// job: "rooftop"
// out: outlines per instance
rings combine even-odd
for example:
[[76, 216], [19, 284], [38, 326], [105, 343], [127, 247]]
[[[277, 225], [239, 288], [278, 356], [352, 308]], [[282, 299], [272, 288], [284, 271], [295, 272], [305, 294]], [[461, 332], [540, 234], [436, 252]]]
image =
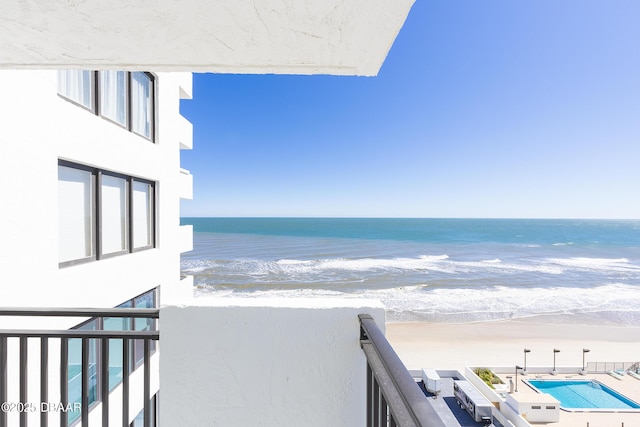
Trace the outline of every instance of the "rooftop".
[[[541, 395], [524, 381], [528, 379], [594, 379], [633, 400], [640, 401], [640, 381], [628, 375], [623, 376], [623, 380], [619, 380], [605, 373], [589, 373], [583, 376], [577, 373], [553, 375], [549, 374], [534, 374], [530, 371], [528, 375], [518, 375], [518, 392], [514, 394], [519, 401], [535, 401]], [[565, 427], [585, 427], [588, 423], [589, 427], [607, 427], [623, 425], [630, 426], [640, 425], [640, 410], [632, 411], [592, 410], [582, 411], [577, 410], [569, 411], [560, 409], [560, 419], [559, 423], [535, 424], [542, 425]], [[495, 373], [508, 385], [508, 376], [515, 380], [514, 372], [509, 373]]]

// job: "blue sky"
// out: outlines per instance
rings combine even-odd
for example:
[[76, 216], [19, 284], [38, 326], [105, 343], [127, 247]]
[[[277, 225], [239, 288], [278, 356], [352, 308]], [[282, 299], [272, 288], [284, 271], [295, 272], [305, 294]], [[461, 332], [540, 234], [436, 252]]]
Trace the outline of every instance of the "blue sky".
[[194, 124], [194, 150], [182, 152], [182, 166], [194, 173], [194, 200], [182, 203], [182, 216], [435, 217], [640, 218], [640, 1], [546, 0], [527, 1], [417, 0], [377, 77], [294, 76], [194, 74], [193, 100], [181, 101], [181, 113]]

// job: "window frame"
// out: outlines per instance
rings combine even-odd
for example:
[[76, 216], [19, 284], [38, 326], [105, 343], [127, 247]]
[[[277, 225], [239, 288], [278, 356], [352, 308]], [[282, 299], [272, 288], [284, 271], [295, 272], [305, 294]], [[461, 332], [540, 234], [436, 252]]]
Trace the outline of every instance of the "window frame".
[[106, 96], [101, 88], [102, 78], [103, 74], [107, 71], [120, 71], [118, 70], [100, 70], [96, 71], [92, 71], [93, 80], [96, 82], [92, 87], [94, 88], [95, 100], [93, 110], [98, 116], [124, 129], [129, 130], [130, 118], [130, 72], [126, 72], [124, 82], [125, 82], [124, 95], [124, 106], [125, 110], [124, 117], [124, 123], [121, 123], [114, 119], [108, 116], [103, 112], [102, 103], [103, 100]]
[[[131, 326], [133, 331], [143, 331], [145, 330], [154, 331], [158, 330], [157, 319], [149, 319], [133, 318]], [[154, 288], [139, 295], [131, 299], [133, 308], [150, 308], [148, 307], [139, 307], [138, 301], [144, 297], [151, 296], [152, 308], [156, 308], [159, 307], [158, 294], [158, 288]], [[136, 342], [131, 346], [132, 354], [132, 372], [142, 365], [144, 362], [143, 346], [141, 349], [138, 343], [141, 340], [135, 340]], [[157, 347], [155, 341], [150, 341], [150, 353], [155, 354]], [[149, 327], [149, 329], [138, 329], [137, 322], [142, 322], [144, 325]]]
[[[155, 144], [157, 131], [156, 126], [157, 108], [158, 104], [157, 99], [157, 78], [153, 73], [145, 71], [136, 71], [144, 74], [149, 78], [150, 84], [150, 92], [149, 96], [151, 107], [151, 111], [149, 115], [150, 125], [149, 136], [133, 130], [132, 119], [133, 112], [132, 105], [133, 100], [132, 89], [133, 72], [129, 71], [123, 71], [126, 73], [125, 82], [125, 125], [103, 114], [101, 110], [101, 104], [103, 95], [100, 87], [101, 79], [101, 72], [110, 70], [90, 70], [91, 75], [90, 86], [91, 106], [88, 107], [77, 101], [58, 91], [58, 96], [100, 117], [105, 120], [118, 126]], [[59, 70], [59, 72], [72, 71], [76, 70]]]
[[[98, 212], [97, 201], [98, 197], [97, 190], [97, 170], [91, 167], [62, 160], [58, 160], [58, 167], [65, 167], [90, 172], [91, 176], [92, 193], [90, 202], [91, 204], [91, 212], [92, 220], [91, 229], [93, 241], [92, 244], [92, 255], [81, 258], [59, 262], [59, 267], [76, 265], [98, 260], [99, 258], [97, 249], [100, 245], [99, 229], [98, 228]], [[59, 194], [58, 196], [58, 204], [59, 202]]]
[[[154, 287], [116, 306], [118, 308], [137, 308], [136, 301], [143, 297], [150, 296], [152, 303], [154, 309], [159, 307], [160, 287]], [[129, 340], [133, 341], [129, 348], [128, 363], [130, 376], [135, 370], [144, 364], [144, 355], [138, 360], [138, 353], [136, 350], [136, 342], [140, 340]], [[110, 317], [95, 317], [86, 320], [70, 328], [72, 330], [80, 329], [89, 324], [95, 321], [95, 326], [94, 330], [108, 330], [104, 328], [104, 321]], [[96, 399], [89, 404], [89, 410], [93, 410], [103, 400], [102, 391], [102, 377], [98, 374], [96, 386]], [[96, 353], [96, 369], [99, 373], [104, 367], [102, 366], [104, 362], [102, 358], [101, 343], [99, 339], [90, 339], [93, 343]], [[158, 331], [158, 324], [157, 319], [140, 319], [145, 321], [150, 320], [150, 330], [154, 331]], [[128, 331], [136, 331], [135, 323], [137, 318], [128, 318]], [[151, 356], [158, 351], [157, 342], [152, 340], [150, 350]], [[122, 384], [122, 380], [113, 384], [109, 383], [109, 393]], [[79, 414], [69, 425], [74, 427], [80, 423], [81, 417]]]
[[[152, 73], [144, 71], [138, 71], [134, 72], [128, 72], [127, 85], [127, 106], [128, 130], [133, 133], [151, 141], [155, 143], [156, 109], [157, 111], [156, 92], [156, 78]], [[133, 95], [132, 91], [133, 85], [133, 74], [137, 72], [141, 73], [148, 77], [150, 82], [150, 92], [149, 97], [151, 101], [151, 111], [149, 115], [150, 124], [149, 135], [147, 136], [138, 132], [133, 129]]]
[[[102, 379], [99, 373], [104, 362], [102, 358], [102, 345], [100, 339], [89, 338], [89, 346], [93, 346], [93, 351], [95, 355], [96, 380], [95, 389], [95, 400], [89, 403], [88, 410], [90, 413], [97, 405], [101, 403], [103, 398], [101, 385]], [[96, 323], [92, 330], [103, 330], [103, 318], [95, 317], [86, 320], [77, 325], [73, 326], [70, 330], [75, 330], [82, 329], [86, 326], [94, 322]], [[76, 416], [71, 420], [69, 420], [69, 426], [76, 426], [80, 424], [81, 420], [81, 413], [74, 410], [69, 412], [71, 418], [72, 414]], [[72, 338], [67, 341], [67, 346], [70, 346], [72, 340], [78, 340], [82, 341], [82, 338]], [[68, 383], [67, 385], [67, 394], [66, 398], [68, 403], [69, 395], [68, 397], [69, 390]]]
[[[131, 252], [133, 253], [149, 249], [156, 247], [157, 236], [158, 232], [156, 228], [157, 220], [156, 221], [157, 203], [157, 183], [149, 180], [135, 177], [131, 177], [129, 185], [130, 185], [129, 197], [130, 195], [129, 206], [130, 211], [129, 214], [130, 218], [129, 247]], [[134, 194], [134, 184], [135, 182], [146, 184], [150, 186], [149, 194], [150, 198], [149, 220], [150, 244], [136, 247], [134, 243], [135, 236], [134, 209], [134, 202], [133, 198]]]
[[[67, 267], [86, 263], [156, 248], [158, 239], [157, 220], [157, 199], [158, 182], [142, 178], [122, 174], [65, 160], [59, 158], [57, 166], [87, 171], [92, 174], [92, 195], [91, 204], [92, 220], [91, 229], [93, 234], [92, 251], [92, 256], [58, 262], [59, 268]], [[119, 251], [107, 253], [103, 252], [102, 194], [102, 175], [105, 175], [125, 179], [125, 213], [126, 217], [125, 224], [125, 241], [126, 249]], [[150, 185], [150, 206], [149, 219], [151, 223], [149, 227], [150, 233], [150, 245], [133, 248], [133, 182], [141, 182]]]
[[[57, 91], [58, 96], [71, 103], [93, 113], [93, 114], [97, 114], [97, 109], [96, 107], [98, 102], [97, 97], [98, 89], [97, 87], [98, 83], [96, 79], [96, 74], [94, 71], [90, 71], [90, 82], [89, 86], [90, 90], [90, 105], [88, 106], [64, 94], [59, 91], [59, 84], [60, 74], [57, 75], [58, 82], [58, 86]], [[87, 70], [58, 70], [58, 73], [63, 73], [67, 71], [89, 71]]]
[[[140, 308], [136, 303], [136, 301], [148, 295], [150, 296], [153, 304], [153, 308], [158, 308], [160, 295], [159, 294], [160, 287], [155, 287], [140, 294], [116, 306], [119, 308]], [[143, 364], [144, 360], [144, 355], [140, 353], [140, 350], [136, 350], [137, 347], [135, 342], [130, 345], [129, 354], [129, 362], [130, 372], [133, 372]], [[150, 321], [150, 331], [158, 331], [158, 324], [157, 319], [142, 319], [133, 317], [129, 319], [129, 331], [137, 331], [136, 326], [136, 322], [141, 320], [145, 322]], [[157, 350], [157, 341], [151, 341], [150, 354], [154, 354]], [[145, 309], [149, 307], [141, 307]]]
[[[130, 237], [132, 228], [131, 207], [131, 177], [121, 174], [98, 169], [98, 173], [97, 183], [98, 193], [96, 193], [98, 217], [97, 221], [98, 225], [98, 232], [101, 237], [97, 249], [98, 259], [103, 259], [126, 254], [131, 252], [131, 241]], [[125, 226], [124, 249], [117, 251], [105, 253], [103, 249], [103, 243], [105, 239], [102, 238], [104, 225], [103, 218], [104, 216], [102, 211], [103, 205], [103, 196], [102, 191], [103, 177], [104, 175], [116, 178], [123, 179], [125, 183], [124, 207], [125, 221]]]

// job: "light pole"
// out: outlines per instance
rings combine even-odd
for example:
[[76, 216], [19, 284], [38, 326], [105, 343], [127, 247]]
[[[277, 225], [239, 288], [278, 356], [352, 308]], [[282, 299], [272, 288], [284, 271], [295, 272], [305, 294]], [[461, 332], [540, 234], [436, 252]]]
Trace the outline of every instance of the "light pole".
[[553, 351], [553, 369], [551, 373], [552, 375], [556, 375], [557, 374], [556, 367], [556, 354], [560, 352], [560, 350], [554, 348]]
[[527, 353], [531, 352], [531, 350], [526, 348], [524, 350], [524, 367], [522, 373], [523, 375], [527, 375]]
[[585, 354], [591, 351], [590, 350], [590, 349], [583, 348], [583, 356], [582, 365], [582, 369], [580, 373], [582, 375], [586, 375], [585, 355]]
[[515, 367], [515, 392], [518, 392], [518, 370], [523, 368], [517, 365]]

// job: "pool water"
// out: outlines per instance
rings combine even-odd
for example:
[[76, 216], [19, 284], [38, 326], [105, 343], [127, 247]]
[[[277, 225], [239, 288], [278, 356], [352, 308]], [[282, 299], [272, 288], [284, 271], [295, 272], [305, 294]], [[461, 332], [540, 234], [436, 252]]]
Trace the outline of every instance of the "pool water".
[[595, 380], [526, 380], [529, 384], [540, 392], [547, 393], [560, 401], [560, 407], [568, 409], [640, 409], [640, 405], [603, 384]]

